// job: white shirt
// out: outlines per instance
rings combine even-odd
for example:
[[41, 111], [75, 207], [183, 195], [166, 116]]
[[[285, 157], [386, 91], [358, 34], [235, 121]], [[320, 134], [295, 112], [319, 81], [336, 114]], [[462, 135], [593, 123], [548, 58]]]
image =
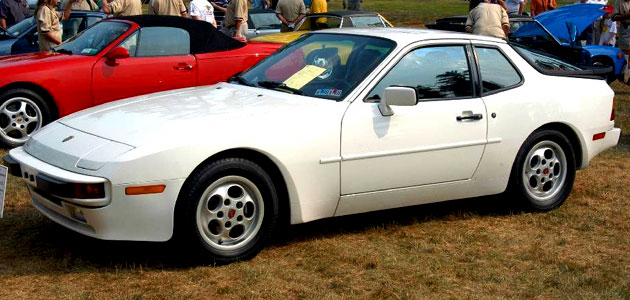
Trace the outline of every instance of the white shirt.
[[604, 43], [610, 39], [610, 43], [613, 47], [615, 45], [616, 41], [617, 28], [616, 23], [610, 19], [605, 19], [603, 23], [602, 33], [600, 39], [599, 45], [604, 45]]
[[191, 18], [193, 16], [200, 17], [201, 20], [214, 24], [215, 24], [214, 9], [210, 3], [206, 0], [191, 0], [189, 10]]
[[520, 5], [524, 0], [507, 0], [506, 3], [506, 4], [509, 9], [509, 13], [512, 14], [518, 14]]

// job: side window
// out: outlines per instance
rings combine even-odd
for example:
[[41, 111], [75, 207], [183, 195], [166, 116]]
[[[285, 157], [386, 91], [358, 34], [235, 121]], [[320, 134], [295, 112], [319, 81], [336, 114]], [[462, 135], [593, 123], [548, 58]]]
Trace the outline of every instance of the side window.
[[465, 97], [472, 97], [473, 93], [470, 71], [466, 54], [465, 46], [459, 45], [457, 46], [438, 46], [421, 48], [414, 50], [403, 57], [376, 86], [370, 93], [367, 100], [380, 100], [385, 88], [392, 86], [408, 86], [416, 89], [419, 99], [443, 99]]
[[482, 83], [482, 88], [483, 94], [497, 90], [508, 88], [519, 84], [522, 80], [519, 74], [512, 65], [498, 49], [490, 48], [476, 47], [476, 48]]
[[136, 56], [137, 45], [138, 35], [138, 31], [135, 31], [135, 32], [125, 39], [119, 46], [124, 48], [128, 50], [131, 58]]
[[140, 30], [140, 34], [136, 56], [140, 57], [155, 56], [173, 56], [190, 54], [190, 37], [187, 31], [179, 28], [167, 27], [145, 27]]
[[82, 17], [71, 17], [67, 20], [62, 22], [62, 41], [64, 41], [72, 37], [78, 33], [86, 28], [84, 20], [86, 19]]
[[91, 16], [87, 18], [87, 27], [91, 26], [96, 23], [101, 21], [102, 19], [101, 17]]

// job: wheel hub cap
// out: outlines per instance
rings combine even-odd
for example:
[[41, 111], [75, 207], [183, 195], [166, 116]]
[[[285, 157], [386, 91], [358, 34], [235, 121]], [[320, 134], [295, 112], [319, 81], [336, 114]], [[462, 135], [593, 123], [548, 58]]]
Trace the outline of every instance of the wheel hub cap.
[[23, 97], [15, 97], [7, 100], [0, 106], [0, 137], [5, 141], [16, 145], [24, 143], [30, 136], [33, 133], [42, 126], [42, 112], [35, 102], [30, 99]]
[[240, 248], [256, 236], [261, 226], [264, 215], [264, 203], [261, 194], [256, 185], [246, 178], [239, 176], [225, 176], [211, 184], [202, 195], [197, 208], [196, 219], [199, 232], [208, 245], [221, 250], [231, 250]]
[[523, 183], [528, 194], [535, 200], [543, 203], [548, 201], [558, 193], [563, 185], [566, 177], [566, 168], [567, 164], [564, 152], [558, 144], [552, 141], [541, 141], [533, 147], [529, 152], [523, 166], [523, 172], [522, 177]]

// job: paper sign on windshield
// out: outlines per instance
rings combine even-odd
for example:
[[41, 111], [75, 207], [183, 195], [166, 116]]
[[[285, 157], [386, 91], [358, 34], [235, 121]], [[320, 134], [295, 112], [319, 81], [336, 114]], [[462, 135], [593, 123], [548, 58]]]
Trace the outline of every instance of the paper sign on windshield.
[[306, 66], [283, 82], [288, 86], [295, 89], [300, 89], [325, 71], [327, 69], [312, 65], [306, 65]]
[[5, 195], [7, 180], [8, 172], [8, 168], [5, 166], [0, 165], [0, 218], [4, 217], [3, 216], [4, 203], [5, 199]]

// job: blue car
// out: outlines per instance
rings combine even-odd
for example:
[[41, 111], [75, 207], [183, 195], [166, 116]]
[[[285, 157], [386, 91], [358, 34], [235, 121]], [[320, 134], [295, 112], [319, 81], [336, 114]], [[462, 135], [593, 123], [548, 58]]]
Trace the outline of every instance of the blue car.
[[[606, 77], [609, 82], [623, 78], [623, 70], [626, 65], [626, 60], [621, 50], [617, 47], [593, 45], [582, 45], [580, 38], [585, 36], [591, 25], [599, 18], [605, 14], [604, 5], [596, 4], [575, 4], [561, 7], [557, 9], [540, 14], [534, 18], [527, 16], [510, 15], [510, 31], [509, 38], [510, 42], [524, 45], [530, 48], [536, 49], [555, 56], [573, 64], [584, 67], [593, 66], [603, 66], [612, 68]], [[464, 32], [467, 16], [456, 16], [436, 20], [436, 24], [428, 24], [427, 28]]]
[[[34, 18], [30, 17], [12, 26], [5, 30], [0, 27], [0, 55], [8, 55], [38, 52], [39, 47], [36, 22]], [[102, 20], [105, 16], [103, 12], [80, 11], [72, 11], [69, 19], [61, 23], [63, 32], [62, 39], [64, 41], [93, 24]]]
[[[534, 18], [541, 24], [565, 47], [571, 47], [582, 48], [588, 60], [584, 62], [596, 65], [612, 66], [615, 70], [608, 76], [609, 82], [617, 78], [623, 81], [623, 70], [627, 62], [620, 48], [600, 45], [590, 45], [588, 40], [590, 36], [588, 33], [593, 23], [605, 14], [604, 5], [598, 4], [574, 4], [563, 6], [557, 9], [543, 13]], [[586, 45], [582, 45], [582, 39]]]

